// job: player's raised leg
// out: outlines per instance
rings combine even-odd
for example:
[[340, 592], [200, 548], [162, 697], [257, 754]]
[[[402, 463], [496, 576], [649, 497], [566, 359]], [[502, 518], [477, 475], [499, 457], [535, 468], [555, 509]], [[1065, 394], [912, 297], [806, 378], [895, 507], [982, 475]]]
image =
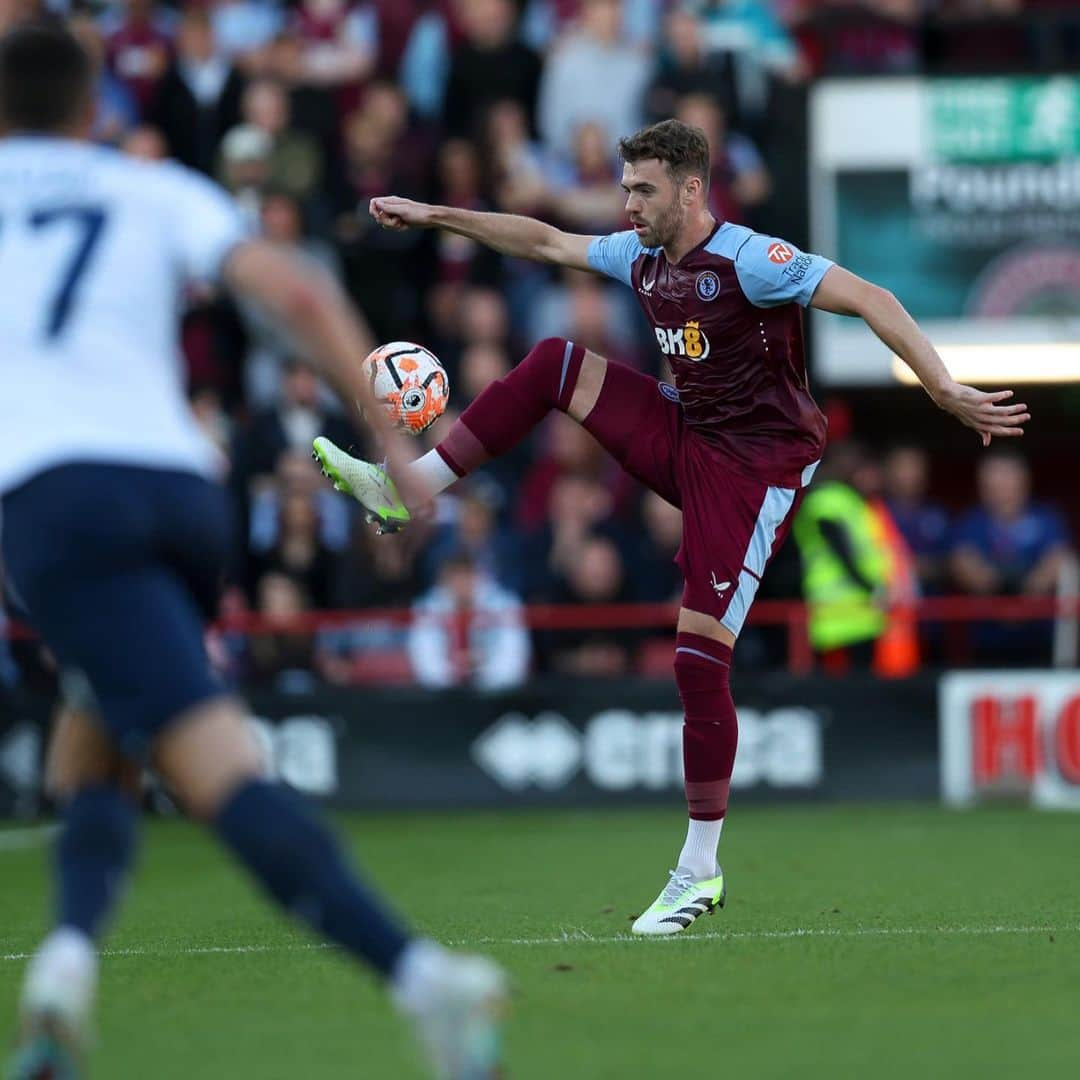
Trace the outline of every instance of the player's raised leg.
[[[410, 465], [412, 486], [432, 497], [491, 460], [511, 451], [553, 410], [562, 411], [583, 425], [625, 468], [670, 501], [680, 502], [672, 467], [672, 447], [680, 423], [673, 389], [666, 398], [656, 380], [608, 360], [563, 338], [550, 338], [540, 341], [513, 370], [484, 389], [456, 421], [442, 443]], [[355, 459], [321, 436], [314, 443], [314, 454], [337, 488], [354, 496], [384, 528], [398, 527], [408, 520], [408, 511], [398, 498], [392, 481], [379, 466]]]

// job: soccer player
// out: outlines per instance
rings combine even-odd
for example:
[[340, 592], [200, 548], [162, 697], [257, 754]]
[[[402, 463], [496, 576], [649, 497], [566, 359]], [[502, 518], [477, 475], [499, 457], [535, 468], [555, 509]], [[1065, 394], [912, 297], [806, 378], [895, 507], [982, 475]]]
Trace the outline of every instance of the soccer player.
[[212, 479], [217, 465], [186, 407], [177, 352], [177, 317], [188, 282], [215, 278], [283, 320], [350, 403], [368, 398], [355, 361], [370, 345], [367, 329], [334, 287], [286, 251], [246, 237], [232, 202], [209, 181], [175, 165], [137, 162], [88, 143], [94, 104], [92, 64], [73, 37], [59, 25], [30, 23], [0, 38], [0, 340], [0, 485], [3, 559], [11, 588], [63, 668], [84, 672], [94, 695], [100, 730], [70, 712], [61, 729], [53, 780], [66, 790], [56, 865], [57, 908], [54, 927], [29, 965], [21, 1000], [21, 1040], [10, 1073], [17, 1080], [78, 1077], [97, 974], [96, 944], [128, 874], [135, 847], [136, 807], [125, 792], [117, 758], [149, 759], [190, 813], [205, 822], [278, 904], [382, 975], [398, 1007], [415, 1022], [438, 1076], [472, 1080], [496, 1075], [503, 979], [486, 959], [457, 956], [408, 932], [351, 871], [331, 834], [292, 793], [264, 778], [264, 764], [243, 707], [212, 675], [203, 646], [203, 620], [214, 611], [229, 533], [224, 492]]
[[685, 579], [674, 658], [675, 679], [685, 712], [684, 757], [689, 824], [684, 846], [661, 894], [633, 925], [634, 933], [656, 935], [679, 933], [725, 899], [724, 877], [716, 861], [736, 750], [737, 722], [729, 685], [732, 651], [770, 557], [782, 541], [825, 447], [826, 421], [808, 391], [801, 309], [806, 306], [862, 317], [878, 336], [911, 366], [936, 404], [979, 433], [982, 439], [1020, 435], [1028, 416], [1024, 404], [1006, 404], [1012, 392], [983, 393], [952, 381], [937, 353], [894, 296], [826, 260], [741, 226], [715, 221], [708, 209], [709, 147], [701, 130], [668, 119], [619, 142], [630, 231], [599, 237], [571, 235], [531, 218], [426, 205], [393, 196], [373, 198], [370, 213], [385, 228], [436, 227], [471, 238], [502, 253], [610, 276], [633, 290], [675, 375], [672, 387], [561, 339], [542, 340], [510, 374], [489, 386], [469, 405], [441, 444], [405, 470], [384, 470], [346, 455], [322, 438], [314, 451], [336, 486], [357, 498], [383, 529], [402, 527], [421, 492], [429, 497], [514, 446], [554, 408], [567, 413], [593, 434], [630, 474], [683, 511], [683, 541], [677, 560]]

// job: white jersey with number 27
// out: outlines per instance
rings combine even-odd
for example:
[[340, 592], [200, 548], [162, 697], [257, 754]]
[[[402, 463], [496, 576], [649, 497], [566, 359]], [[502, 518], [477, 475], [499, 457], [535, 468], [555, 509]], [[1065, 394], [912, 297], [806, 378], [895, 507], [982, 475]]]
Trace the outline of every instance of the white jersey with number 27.
[[0, 494], [53, 466], [74, 462], [115, 463], [213, 474], [216, 455], [195, 424], [187, 404], [177, 327], [185, 292], [191, 282], [215, 279], [227, 253], [246, 236], [240, 217], [226, 194], [206, 179], [175, 164], [138, 162], [111, 150], [64, 138], [17, 136], [0, 139]]

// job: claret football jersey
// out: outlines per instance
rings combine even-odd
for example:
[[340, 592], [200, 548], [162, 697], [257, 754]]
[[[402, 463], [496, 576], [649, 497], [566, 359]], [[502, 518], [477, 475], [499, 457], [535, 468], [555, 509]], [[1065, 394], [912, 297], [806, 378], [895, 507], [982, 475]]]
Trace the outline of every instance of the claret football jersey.
[[634, 230], [595, 238], [587, 255], [592, 268], [632, 287], [654, 331], [656, 343], [670, 365], [687, 425], [706, 440], [723, 448], [739, 466], [773, 486], [802, 487], [825, 448], [826, 420], [808, 390], [802, 312], [832, 263], [823, 257], [803, 253], [790, 244], [726, 222], [676, 264], [670, 263], [661, 248], [644, 248]]

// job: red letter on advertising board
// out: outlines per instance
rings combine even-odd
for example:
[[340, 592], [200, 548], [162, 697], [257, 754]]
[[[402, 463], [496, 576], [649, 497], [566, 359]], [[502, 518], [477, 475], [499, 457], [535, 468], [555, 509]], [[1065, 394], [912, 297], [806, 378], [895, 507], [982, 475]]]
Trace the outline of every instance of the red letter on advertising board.
[[1080, 785], [1080, 697], [1074, 697], [1065, 704], [1058, 718], [1055, 737], [1058, 765], [1061, 776], [1069, 783]]
[[991, 784], [1004, 774], [1032, 779], [1038, 770], [1041, 760], [1037, 719], [1037, 701], [1032, 695], [1005, 701], [992, 697], [983, 697], [972, 701], [973, 769], [975, 782], [979, 785]]

